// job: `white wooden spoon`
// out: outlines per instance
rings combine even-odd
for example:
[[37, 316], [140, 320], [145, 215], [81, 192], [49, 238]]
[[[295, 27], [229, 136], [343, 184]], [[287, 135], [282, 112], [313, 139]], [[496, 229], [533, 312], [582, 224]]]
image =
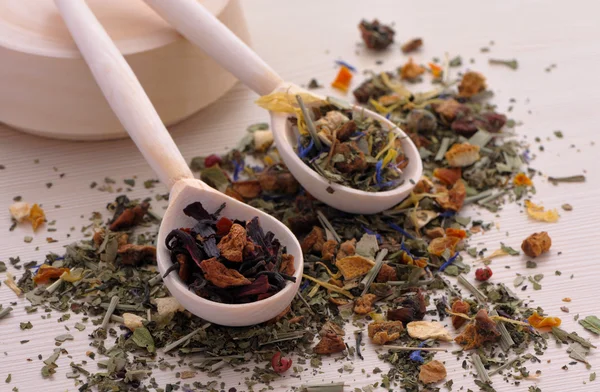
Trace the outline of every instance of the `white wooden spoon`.
[[157, 249], [158, 269], [162, 275], [172, 265], [169, 252], [165, 245], [165, 238], [172, 229], [194, 226], [195, 220], [183, 214], [183, 209], [192, 202], [200, 201], [208, 211], [215, 211], [224, 201], [228, 204], [222, 215], [246, 221], [258, 216], [263, 230], [273, 232], [294, 258], [296, 282], [289, 284], [277, 294], [264, 300], [242, 305], [223, 304], [204, 299], [191, 292], [176, 272], [169, 275], [163, 280], [169, 290], [186, 309], [207, 321], [229, 326], [244, 326], [257, 324], [271, 319], [283, 311], [292, 301], [301, 282], [303, 266], [303, 257], [299, 243], [291, 231], [278, 220], [258, 210], [216, 191], [194, 177], [177, 147], [163, 124], [133, 72], [106, 32], [83, 0], [54, 0], [71, 34], [111, 107], [128, 133], [160, 179], [170, 190], [170, 200], [159, 230]]
[[[290, 93], [307, 92], [297, 86], [285, 82], [251, 49], [216, 18], [211, 14], [196, 0], [145, 0], [153, 9], [184, 36], [197, 45], [250, 88], [261, 96], [277, 91], [285, 91]], [[388, 129], [399, 133], [404, 151], [409, 160], [409, 165], [403, 170], [404, 183], [396, 188], [381, 192], [370, 192], [362, 191], [338, 184], [331, 183], [305, 164], [297, 155], [293, 147], [297, 140], [285, 114], [271, 112], [271, 123], [275, 141], [281, 157], [293, 175], [309, 193], [326, 204], [347, 212], [365, 214], [373, 214], [390, 208], [408, 196], [422, 175], [422, 164], [418, 150], [409, 138], [397, 126], [378, 114], [363, 108], [357, 107], [367, 116], [378, 120]]]

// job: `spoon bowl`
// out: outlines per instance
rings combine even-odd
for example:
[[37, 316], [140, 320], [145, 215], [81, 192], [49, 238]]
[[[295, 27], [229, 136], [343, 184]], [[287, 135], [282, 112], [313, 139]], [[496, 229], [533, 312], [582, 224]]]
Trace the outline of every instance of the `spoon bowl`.
[[[191, 42], [197, 45], [216, 61], [259, 95], [265, 95], [275, 92], [307, 92], [286, 82], [241, 40], [199, 3], [195, 0], [145, 0], [145, 2]], [[368, 192], [329, 182], [304, 163], [297, 155], [293, 147], [297, 142], [287, 121], [287, 115], [271, 112], [272, 130], [279, 154], [293, 175], [312, 196], [333, 207], [351, 213], [372, 214], [386, 210], [398, 203], [408, 196], [422, 175], [422, 162], [416, 146], [397, 126], [378, 114], [358, 106], [353, 106], [368, 116], [379, 120], [385, 128], [394, 130], [400, 134], [404, 151], [409, 160], [408, 166], [404, 170], [404, 183], [393, 189], [380, 192]], [[327, 188], [334, 189], [333, 193], [328, 192]]]
[[[279, 154], [292, 174], [303, 187], [308, 190], [312, 196], [325, 203], [343, 211], [356, 214], [373, 214], [390, 208], [399, 203], [408, 196], [422, 175], [422, 162], [418, 150], [412, 141], [401, 129], [381, 115], [353, 104], [353, 109], [359, 111], [363, 114], [380, 122], [387, 131], [392, 130], [398, 134], [401, 141], [403, 150], [409, 162], [402, 174], [404, 182], [395, 188], [386, 191], [376, 192], [369, 192], [356, 189], [329, 181], [310, 168], [301, 160], [296, 151], [297, 145], [297, 135], [288, 120], [290, 114], [271, 112], [271, 126]], [[289, 84], [277, 89], [289, 93], [291, 97], [300, 92], [307, 93], [303, 89]]]
[[214, 190], [201, 181], [194, 178], [192, 173], [127, 62], [88, 7], [85, 1], [55, 0], [58, 9], [93, 75], [111, 107], [145, 158], [154, 170], [163, 184], [167, 185], [170, 190], [169, 206], [162, 220], [159, 232], [157, 248], [158, 268], [162, 276], [172, 264], [170, 254], [165, 243], [166, 236], [174, 229], [193, 226], [196, 222], [182, 212], [185, 207], [194, 202], [201, 202], [205, 208], [213, 211], [226, 202], [223, 215], [231, 219], [249, 220], [257, 216], [264, 230], [273, 232], [282, 245], [287, 247], [288, 253], [294, 256], [294, 262], [296, 282], [288, 284], [276, 294], [266, 299], [252, 303], [231, 305], [207, 300], [191, 292], [175, 272], [165, 277], [165, 284], [175, 298], [189, 311], [210, 322], [228, 326], [248, 326], [268, 321], [288, 307], [299, 289], [303, 267], [303, 257], [299, 243], [291, 231], [281, 222], [259, 210]]
[[228, 203], [220, 215], [247, 221], [257, 216], [265, 232], [272, 231], [283, 246], [287, 247], [287, 253], [294, 256], [295, 282], [289, 282], [285, 288], [269, 298], [246, 304], [228, 304], [218, 303], [198, 296], [189, 289], [175, 271], [164, 277], [164, 283], [176, 299], [189, 311], [205, 320], [221, 325], [234, 326], [244, 326], [257, 324], [272, 319], [283, 311], [292, 301], [299, 287], [302, 278], [303, 258], [299, 243], [289, 229], [276, 219], [261, 211], [251, 208], [247, 205], [234, 199], [224, 200], [223, 195], [196, 179], [178, 181], [171, 191], [170, 202], [159, 229], [157, 249], [157, 259], [159, 272], [163, 275], [172, 264], [170, 252], [165, 245], [165, 239], [172, 229], [186, 227], [191, 227], [196, 224], [196, 220], [184, 214], [183, 210], [187, 205], [199, 201], [207, 211], [217, 210], [223, 202]]

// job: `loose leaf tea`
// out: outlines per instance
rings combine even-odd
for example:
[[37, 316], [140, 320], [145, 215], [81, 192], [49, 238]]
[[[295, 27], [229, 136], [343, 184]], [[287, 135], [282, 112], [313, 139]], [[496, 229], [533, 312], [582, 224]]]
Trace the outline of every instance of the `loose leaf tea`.
[[[402, 171], [409, 163], [408, 158], [403, 153], [401, 136], [396, 130], [387, 128], [378, 120], [364, 116], [362, 112], [349, 109], [341, 109], [330, 103], [324, 102], [317, 106], [310, 106], [311, 110], [296, 117], [292, 117], [288, 120], [298, 137], [296, 152], [303, 162], [329, 181], [365, 191], [373, 192], [390, 190], [404, 183]], [[314, 125], [314, 133], [309, 129]]]
[[233, 221], [226, 217], [219, 217], [220, 212], [226, 207], [225, 203], [214, 213], [207, 212], [199, 201], [185, 207], [184, 213], [198, 221], [192, 228], [174, 229], [167, 235], [165, 242], [173, 263], [167, 274], [177, 270], [180, 279], [189, 285], [191, 291], [204, 298], [217, 302], [232, 304], [238, 304], [258, 301], [270, 297], [286, 287], [288, 281], [295, 281], [294, 257], [286, 252], [286, 248], [275, 238], [272, 232], [264, 233], [257, 216], [247, 222], [237, 220]]

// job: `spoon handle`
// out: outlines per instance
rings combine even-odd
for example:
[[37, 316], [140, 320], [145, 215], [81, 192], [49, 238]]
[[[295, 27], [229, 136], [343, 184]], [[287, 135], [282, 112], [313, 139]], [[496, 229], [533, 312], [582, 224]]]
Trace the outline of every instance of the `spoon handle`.
[[180, 179], [193, 178], [191, 171], [129, 65], [87, 5], [85, 0], [55, 0], [56, 5], [84, 59], [112, 109], [143, 155], [158, 176], [161, 182], [170, 188]]
[[145, 0], [148, 5], [190, 41], [198, 46], [207, 54], [235, 76], [247, 86], [259, 95], [265, 95], [270, 93], [283, 83], [282, 78], [250, 48], [203, 6], [196, 0]]

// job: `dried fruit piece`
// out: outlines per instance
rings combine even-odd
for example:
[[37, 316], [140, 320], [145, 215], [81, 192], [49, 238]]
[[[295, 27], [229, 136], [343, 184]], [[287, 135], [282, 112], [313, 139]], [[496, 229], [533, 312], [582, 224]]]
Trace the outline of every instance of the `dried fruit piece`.
[[251, 285], [250, 281], [237, 271], [233, 269], [229, 269], [215, 258], [211, 258], [203, 261], [200, 263], [200, 267], [205, 274], [205, 278], [216, 286], [221, 288], [225, 288], [238, 286]]
[[376, 278], [376, 282], [380, 283], [384, 283], [390, 281], [395, 281], [398, 279], [397, 276], [396, 269], [386, 264], [383, 264]]
[[481, 281], [487, 281], [492, 275], [493, 274], [491, 268], [487, 267], [482, 268], [478, 268], [475, 272], [475, 276], [476, 280]]
[[330, 261], [334, 259], [336, 254], [336, 250], [338, 245], [337, 241], [333, 240], [328, 240], [323, 244], [321, 252], [321, 258], [326, 261]]
[[334, 155], [341, 154], [345, 159], [335, 163], [334, 166], [342, 173], [351, 173], [365, 170], [368, 166], [368, 164], [365, 155], [356, 142], [352, 141], [351, 142], [337, 143], [334, 148]]
[[299, 188], [299, 184], [286, 167], [280, 164], [276, 164], [268, 167], [259, 174], [258, 173], [257, 178], [263, 191], [268, 192], [288, 194], [296, 194]]
[[428, 246], [428, 252], [432, 255], [441, 256], [447, 248], [451, 254], [454, 254], [456, 245], [461, 241], [461, 238], [452, 236], [446, 236], [439, 238], [434, 238]]
[[454, 185], [462, 176], [462, 172], [461, 168], [434, 168], [433, 176], [440, 180], [443, 184], [451, 186]]
[[232, 184], [232, 189], [236, 192], [241, 196], [246, 199], [250, 199], [258, 197], [261, 193], [262, 189], [258, 180], [250, 180], [246, 181], [239, 181]]
[[460, 103], [454, 99], [451, 98], [446, 100], [439, 104], [434, 106], [435, 112], [443, 119], [449, 122], [451, 122], [456, 118], [459, 113], [464, 113], [469, 110], [465, 105]]
[[314, 225], [311, 231], [304, 239], [301, 244], [302, 252], [307, 253], [313, 251], [317, 252], [321, 252], [325, 241], [325, 234], [322, 228]]
[[541, 221], [552, 223], [557, 222], [559, 218], [558, 211], [554, 209], [546, 211], [543, 206], [539, 206], [528, 200], [525, 200], [525, 205], [527, 213], [530, 217], [536, 220]]
[[375, 302], [376, 302], [377, 296], [373, 294], [368, 293], [360, 297], [355, 300], [354, 309], [355, 314], [363, 314], [361, 315], [367, 314], [371, 312], [373, 308], [372, 307]]
[[131, 208], [124, 209], [121, 214], [117, 217], [115, 217], [109, 227], [110, 231], [117, 231], [121, 229], [125, 229], [136, 225], [141, 223], [148, 210], [150, 206], [149, 202], [145, 201]]
[[470, 71], [465, 73], [458, 87], [459, 95], [461, 97], [469, 98], [478, 93], [482, 91], [486, 88], [485, 78], [479, 73], [472, 71]]
[[413, 80], [424, 73], [425, 69], [419, 65], [415, 63], [411, 57], [408, 62], [402, 66], [400, 73], [401, 79], [408, 80]]
[[342, 338], [334, 333], [327, 333], [326, 335], [322, 336], [321, 341], [313, 348], [313, 352], [320, 355], [336, 353], [344, 351], [346, 347]]
[[123, 313], [122, 317], [123, 317], [125, 326], [132, 331], [136, 329], [144, 326], [144, 321], [146, 321], [145, 319], [140, 316], [130, 313]]
[[[461, 300], [457, 300], [453, 302], [451, 310], [454, 313], [458, 313], [467, 314], [470, 308], [469, 303]], [[455, 329], [458, 329], [468, 320], [464, 318], [459, 316], [452, 316], [452, 324]]]
[[400, 336], [404, 329], [403, 325], [401, 321], [376, 321], [368, 324], [368, 335], [371, 339], [374, 344], [382, 345], [392, 341], [397, 340]]
[[445, 195], [442, 195], [436, 199], [437, 203], [445, 210], [450, 210], [458, 212], [462, 207], [464, 203], [466, 196], [466, 189], [465, 185], [462, 180], [458, 180], [454, 185]]
[[426, 364], [422, 365], [420, 369], [419, 376], [419, 381], [425, 384], [436, 383], [446, 378], [447, 374], [445, 367], [441, 362], [436, 360], [432, 360]]
[[407, 324], [407, 330], [409, 335], [413, 338], [422, 340], [431, 339], [445, 341], [451, 341], [452, 337], [451, 336], [441, 323], [432, 321], [412, 321]]
[[401, 49], [404, 54], [409, 53], [418, 50], [423, 44], [423, 40], [420, 38], [415, 38], [402, 45]]
[[119, 247], [117, 252], [121, 257], [121, 263], [125, 265], [138, 265], [141, 261], [145, 260], [152, 261], [156, 261], [156, 247], [148, 245], [126, 244]]
[[484, 309], [480, 309], [477, 314], [474, 321], [469, 324], [460, 335], [455, 338], [455, 342], [464, 346], [463, 349], [468, 350], [480, 347], [484, 343], [488, 341], [495, 341], [500, 337], [500, 333], [497, 328], [496, 324], [493, 320], [489, 318], [487, 311]]
[[342, 259], [337, 260], [336, 265], [343, 275], [345, 280], [349, 280], [363, 275], [370, 271], [374, 264], [373, 261], [362, 256], [355, 255], [353, 256], [348, 256]]
[[526, 255], [533, 258], [540, 256], [543, 253], [549, 251], [552, 243], [550, 238], [547, 232], [544, 231], [539, 233], [535, 233], [526, 238], [522, 243], [521, 248]]
[[561, 319], [557, 317], [541, 316], [535, 310], [533, 313], [527, 320], [531, 326], [538, 329], [542, 328], [546, 328], [557, 327], [561, 325]]
[[233, 224], [229, 232], [226, 236], [222, 237], [217, 246], [223, 257], [230, 261], [237, 262], [243, 262], [243, 252], [247, 242], [247, 233], [245, 228], [238, 224]]
[[296, 271], [294, 265], [294, 256], [290, 254], [283, 254], [282, 256], [282, 260], [280, 268], [280, 272], [292, 276], [294, 275]]
[[448, 163], [452, 167], [465, 167], [471, 165], [480, 159], [480, 155], [479, 153], [480, 147], [477, 145], [473, 145], [467, 142], [463, 143], [456, 143], [445, 153], [445, 157]]
[[31, 206], [26, 202], [17, 202], [9, 205], [9, 210], [11, 217], [17, 221], [17, 222], [21, 222], [26, 219], [29, 215], [31, 210]]
[[336, 256], [336, 259], [339, 260], [344, 258], [348, 256], [352, 256], [355, 255], [356, 251], [356, 243], [357, 241], [354, 237], [353, 239], [343, 242], [340, 246], [340, 248]]
[[382, 24], [376, 19], [371, 22], [367, 22], [366, 20], [362, 20], [358, 26], [361, 32], [362, 38], [366, 46], [371, 49], [382, 50], [388, 47], [394, 40], [395, 31], [391, 27]]

